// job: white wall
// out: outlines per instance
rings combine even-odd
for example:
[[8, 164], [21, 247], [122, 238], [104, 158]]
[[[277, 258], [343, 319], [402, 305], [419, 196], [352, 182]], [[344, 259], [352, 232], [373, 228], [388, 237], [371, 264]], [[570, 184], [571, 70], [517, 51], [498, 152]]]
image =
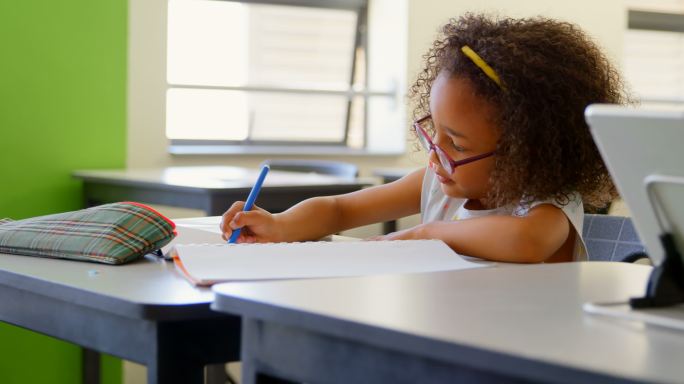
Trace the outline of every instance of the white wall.
[[480, 0], [476, 6], [470, 1], [428, 0], [410, 0], [409, 5], [409, 25], [408, 74], [409, 78], [418, 71], [421, 65], [421, 56], [432, 41], [440, 25], [446, 22], [450, 18], [471, 11], [481, 11], [497, 15], [514, 17], [545, 16], [578, 24], [585, 32], [589, 33], [615, 63], [619, 65], [622, 55], [623, 36], [627, 23], [627, 12], [623, 0], [607, 0], [599, 1], [585, 0], [565, 1], [525, 0]]
[[[166, 0], [130, 0], [129, 13], [128, 127], [127, 166], [131, 168], [144, 168], [174, 165], [194, 165], [219, 164], [255, 167], [263, 160], [263, 156], [171, 156], [166, 151], [168, 143], [164, 133], [164, 126], [166, 35]], [[626, 12], [622, 0], [606, 0], [602, 1], [580, 0], [569, 2], [534, 0], [483, 0], [475, 7], [471, 1], [437, 0], [396, 0], [401, 4], [406, 1], [408, 6], [402, 7], [407, 13], [407, 37], [406, 64], [398, 64], [407, 69], [403, 83], [410, 84], [421, 65], [421, 57], [433, 39], [440, 25], [450, 17], [458, 15], [466, 11], [485, 11], [518, 17], [536, 15], [543, 15], [558, 18], [577, 23], [592, 35], [616, 63], [620, 59], [622, 50], [622, 37], [626, 22]], [[412, 145], [408, 145], [404, 156], [333, 158], [354, 162], [360, 166], [362, 175], [370, 175], [375, 167], [391, 167], [418, 166], [424, 164], [424, 155], [414, 152]], [[408, 129], [407, 125], [396, 129]]]

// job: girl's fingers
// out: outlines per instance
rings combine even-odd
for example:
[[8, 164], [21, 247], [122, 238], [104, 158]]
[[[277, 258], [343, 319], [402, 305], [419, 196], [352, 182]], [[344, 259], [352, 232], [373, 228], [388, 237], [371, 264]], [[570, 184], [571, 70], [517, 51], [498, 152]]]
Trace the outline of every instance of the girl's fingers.
[[243, 201], [239, 201], [232, 204], [230, 208], [222, 215], [222, 219], [220, 225], [221, 232], [226, 236], [229, 238], [232, 231], [230, 224], [236, 214], [242, 211], [245, 203]]
[[239, 212], [234, 216], [232, 221], [229, 224], [230, 228], [233, 229], [260, 224], [263, 220], [264, 216], [262, 212], [256, 211], [251, 211], [247, 212]]

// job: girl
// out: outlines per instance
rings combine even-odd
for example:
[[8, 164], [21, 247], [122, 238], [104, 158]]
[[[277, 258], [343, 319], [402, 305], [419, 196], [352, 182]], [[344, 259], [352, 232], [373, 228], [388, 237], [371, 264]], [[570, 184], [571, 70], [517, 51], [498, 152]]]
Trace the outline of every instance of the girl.
[[592, 41], [574, 25], [543, 18], [494, 20], [485, 16], [469, 14], [447, 24], [426, 56], [426, 65], [411, 88], [410, 96], [417, 102], [413, 129], [421, 146], [430, 153], [428, 166], [395, 182], [344, 195], [309, 199], [280, 214], [271, 214], [259, 208], [242, 213], [243, 202], [236, 202], [223, 216], [221, 228], [227, 238], [235, 228], [244, 227], [238, 242], [275, 242], [311, 240], [354, 227], [391, 220], [418, 213], [422, 213], [422, 225], [375, 238], [388, 240], [409, 239], [441, 239], [458, 253], [497, 261], [526, 263], [583, 260], [587, 255], [581, 238], [584, 206], [602, 207], [615, 196], [616, 192], [584, 120], [583, 111], [590, 103], [621, 103], [624, 99], [618, 74]]

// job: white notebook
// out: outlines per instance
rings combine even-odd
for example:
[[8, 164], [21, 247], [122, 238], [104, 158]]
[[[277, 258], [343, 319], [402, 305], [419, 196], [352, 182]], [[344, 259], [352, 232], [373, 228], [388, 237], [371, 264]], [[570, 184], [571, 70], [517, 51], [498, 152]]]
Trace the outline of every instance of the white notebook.
[[[177, 236], [165, 246], [161, 248], [162, 255], [165, 259], [172, 260], [172, 249], [178, 244], [226, 244], [227, 242], [222, 239], [220, 230], [217, 223], [206, 224], [202, 222], [196, 224], [187, 222], [193, 219], [184, 219], [176, 222], [176, 228]], [[336, 235], [330, 235], [321, 239], [321, 241], [358, 241], [358, 238]], [[209, 220], [215, 218], [207, 218]]]
[[354, 276], [382, 274], [396, 274], [426, 272], [483, 267], [487, 265], [468, 261], [450, 249], [444, 242], [437, 240], [408, 240], [404, 241], [355, 241], [253, 244], [177, 244], [172, 252], [176, 265], [194, 285], [211, 285], [218, 282]]
[[196, 243], [197, 244], [203, 243], [212, 244], [224, 244], [227, 242], [222, 239], [220, 230], [217, 225], [208, 226], [204, 225], [177, 224], [176, 227], [177, 236], [168, 244], [160, 249], [165, 259], [171, 259], [171, 251], [175, 245], [180, 244]]

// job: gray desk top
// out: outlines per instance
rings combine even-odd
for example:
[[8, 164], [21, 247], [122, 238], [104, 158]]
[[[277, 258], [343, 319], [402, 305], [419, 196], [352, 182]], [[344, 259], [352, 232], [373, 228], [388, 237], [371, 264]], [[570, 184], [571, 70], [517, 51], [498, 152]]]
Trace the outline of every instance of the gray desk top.
[[154, 256], [147, 256], [143, 259], [126, 265], [114, 266], [84, 262], [41, 258], [35, 257], [0, 254], [0, 286], [5, 285], [61, 300], [103, 310], [127, 317], [159, 319], [174, 319], [179, 317], [190, 318], [194, 314], [206, 314], [209, 304], [214, 299], [211, 290], [195, 288], [176, 271], [173, 263], [159, 259]]
[[[115, 266], [94, 263], [13, 255], [0, 254], [0, 287], [4, 285], [25, 290], [57, 299], [87, 306], [129, 317], [156, 319], [165, 319], [188, 318], [196, 314], [205, 317], [214, 296], [210, 289], [193, 287], [175, 268], [172, 262], [148, 255], [143, 259], [125, 265]], [[209, 230], [217, 228], [219, 217], [202, 218], [175, 220], [179, 224], [189, 224]]]
[[[97, 181], [106, 182], [111, 184], [147, 186], [152, 185], [184, 189], [188, 188], [210, 190], [243, 189], [250, 189], [257, 177], [259, 170], [226, 166], [196, 166], [194, 167], [173, 167], [154, 169], [100, 170], [80, 170], [73, 172], [73, 176], [88, 181]], [[264, 188], [286, 188], [309, 187], [313, 185], [323, 188], [335, 185], [370, 185], [371, 181], [362, 179], [351, 179], [313, 173], [289, 172], [273, 170], [269, 174], [264, 183]]]
[[410, 275], [259, 283], [232, 283], [215, 286], [217, 296], [212, 308], [231, 313], [297, 327], [458, 364], [465, 363], [475, 367], [513, 372], [545, 372], [548, 378], [550, 365], [577, 372], [588, 371], [613, 377], [652, 382], [677, 382], [683, 377], [684, 333], [585, 314], [580, 307], [585, 301], [620, 301], [642, 294], [651, 267], [620, 263], [587, 262], [577, 263], [534, 265], [514, 268], [504, 267]]

